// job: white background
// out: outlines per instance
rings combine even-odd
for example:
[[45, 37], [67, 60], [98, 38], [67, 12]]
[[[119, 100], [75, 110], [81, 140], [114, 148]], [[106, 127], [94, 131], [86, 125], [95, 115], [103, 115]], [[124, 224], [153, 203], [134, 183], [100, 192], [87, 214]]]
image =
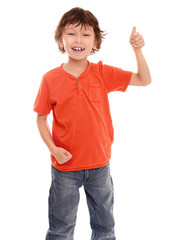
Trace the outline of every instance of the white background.
[[[99, 19], [101, 29], [106, 30], [108, 34], [102, 45], [101, 51], [88, 59], [94, 62], [101, 60], [105, 63], [128, 70], [136, 72], [136, 61], [134, 53], [129, 43], [129, 38], [134, 25], [145, 39], [145, 46], [142, 50], [150, 69], [152, 77], [152, 84], [146, 87], [129, 87], [125, 93], [119, 92], [110, 93], [109, 98], [115, 133], [115, 138], [112, 148], [111, 168], [115, 189], [115, 203], [116, 235], [118, 240], [187, 240], [187, 152], [186, 148], [187, 138], [187, 117], [186, 113], [187, 91], [186, 63], [187, 45], [186, 22], [187, 22], [185, 1], [159, 0], [155, 1], [145, 0], [122, 1], [118, 0], [113, 1], [63, 0], [43, 0], [23, 1], [16, 1], [2, 1], [0, 7], [0, 56], [1, 60], [0, 69], [0, 89], [1, 111], [0, 123], [1, 145], [0, 195], [0, 221], [2, 239], [37, 240], [45, 239], [45, 235], [48, 227], [48, 193], [50, 185], [50, 158], [48, 150], [40, 138], [36, 124], [36, 115], [32, 109], [42, 75], [49, 70], [58, 66], [68, 58], [60, 53], [54, 40], [54, 31], [63, 13], [74, 7], [79, 6], [89, 10]], [[78, 212], [77, 225], [75, 231], [75, 240], [90, 240], [89, 218], [83, 189], [81, 189], [81, 199]]]

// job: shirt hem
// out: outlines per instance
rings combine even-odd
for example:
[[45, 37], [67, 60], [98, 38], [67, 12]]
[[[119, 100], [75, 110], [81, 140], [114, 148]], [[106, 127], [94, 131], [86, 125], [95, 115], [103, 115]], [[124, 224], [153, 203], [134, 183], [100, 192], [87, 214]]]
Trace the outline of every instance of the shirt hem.
[[103, 167], [109, 163], [110, 162], [110, 158], [109, 160], [102, 164], [96, 165], [97, 166], [82, 167], [67, 169], [62, 168], [64, 167], [61, 168], [56, 165], [57, 164], [51, 163], [53, 166], [55, 168], [60, 171], [70, 172], [73, 171], [77, 171], [86, 170], [98, 168]]
[[49, 115], [51, 113], [49, 112], [41, 111], [37, 109], [34, 108], [33, 111], [41, 115]]

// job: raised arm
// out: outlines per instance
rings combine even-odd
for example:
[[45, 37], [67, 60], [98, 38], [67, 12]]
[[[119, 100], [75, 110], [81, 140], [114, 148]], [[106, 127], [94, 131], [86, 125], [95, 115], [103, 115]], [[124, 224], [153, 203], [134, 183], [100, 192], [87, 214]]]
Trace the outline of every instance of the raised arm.
[[145, 45], [144, 41], [143, 36], [136, 32], [136, 27], [133, 27], [133, 29], [130, 38], [130, 43], [133, 48], [136, 57], [137, 65], [137, 73], [133, 73], [131, 78], [130, 85], [137, 86], [146, 86], [151, 83], [151, 75], [146, 61], [143, 55], [141, 48]]

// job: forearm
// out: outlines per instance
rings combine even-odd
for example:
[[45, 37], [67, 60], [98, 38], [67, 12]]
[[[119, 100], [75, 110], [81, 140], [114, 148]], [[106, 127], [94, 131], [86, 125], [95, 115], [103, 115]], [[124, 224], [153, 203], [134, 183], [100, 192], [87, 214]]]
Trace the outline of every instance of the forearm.
[[137, 66], [137, 74], [140, 79], [145, 83], [150, 84], [151, 82], [151, 75], [149, 69], [149, 68], [143, 54], [141, 49], [137, 50], [134, 50], [135, 56], [136, 56]]
[[52, 138], [51, 134], [47, 120], [47, 116], [45, 115], [39, 115], [38, 113], [37, 120], [37, 124], [39, 131], [40, 134], [44, 142], [48, 148], [51, 154], [53, 154], [55, 152], [56, 146]]
[[60, 164], [63, 164], [69, 161], [72, 157], [71, 153], [64, 149], [65, 148], [57, 147], [55, 144], [52, 138], [51, 134], [47, 120], [47, 115], [42, 115], [38, 114], [37, 119], [37, 123], [40, 134], [44, 142], [48, 148], [51, 154], [55, 157], [56, 161]]

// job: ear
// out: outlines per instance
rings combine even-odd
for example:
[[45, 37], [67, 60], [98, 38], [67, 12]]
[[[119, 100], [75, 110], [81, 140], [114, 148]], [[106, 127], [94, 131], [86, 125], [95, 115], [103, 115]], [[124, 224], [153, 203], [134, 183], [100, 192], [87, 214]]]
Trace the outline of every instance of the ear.
[[61, 48], [64, 48], [64, 45], [61, 40], [59, 40], [59, 44]]
[[95, 40], [93, 44], [93, 48], [92, 46], [93, 49], [97, 49], [98, 43], [96, 39]]

